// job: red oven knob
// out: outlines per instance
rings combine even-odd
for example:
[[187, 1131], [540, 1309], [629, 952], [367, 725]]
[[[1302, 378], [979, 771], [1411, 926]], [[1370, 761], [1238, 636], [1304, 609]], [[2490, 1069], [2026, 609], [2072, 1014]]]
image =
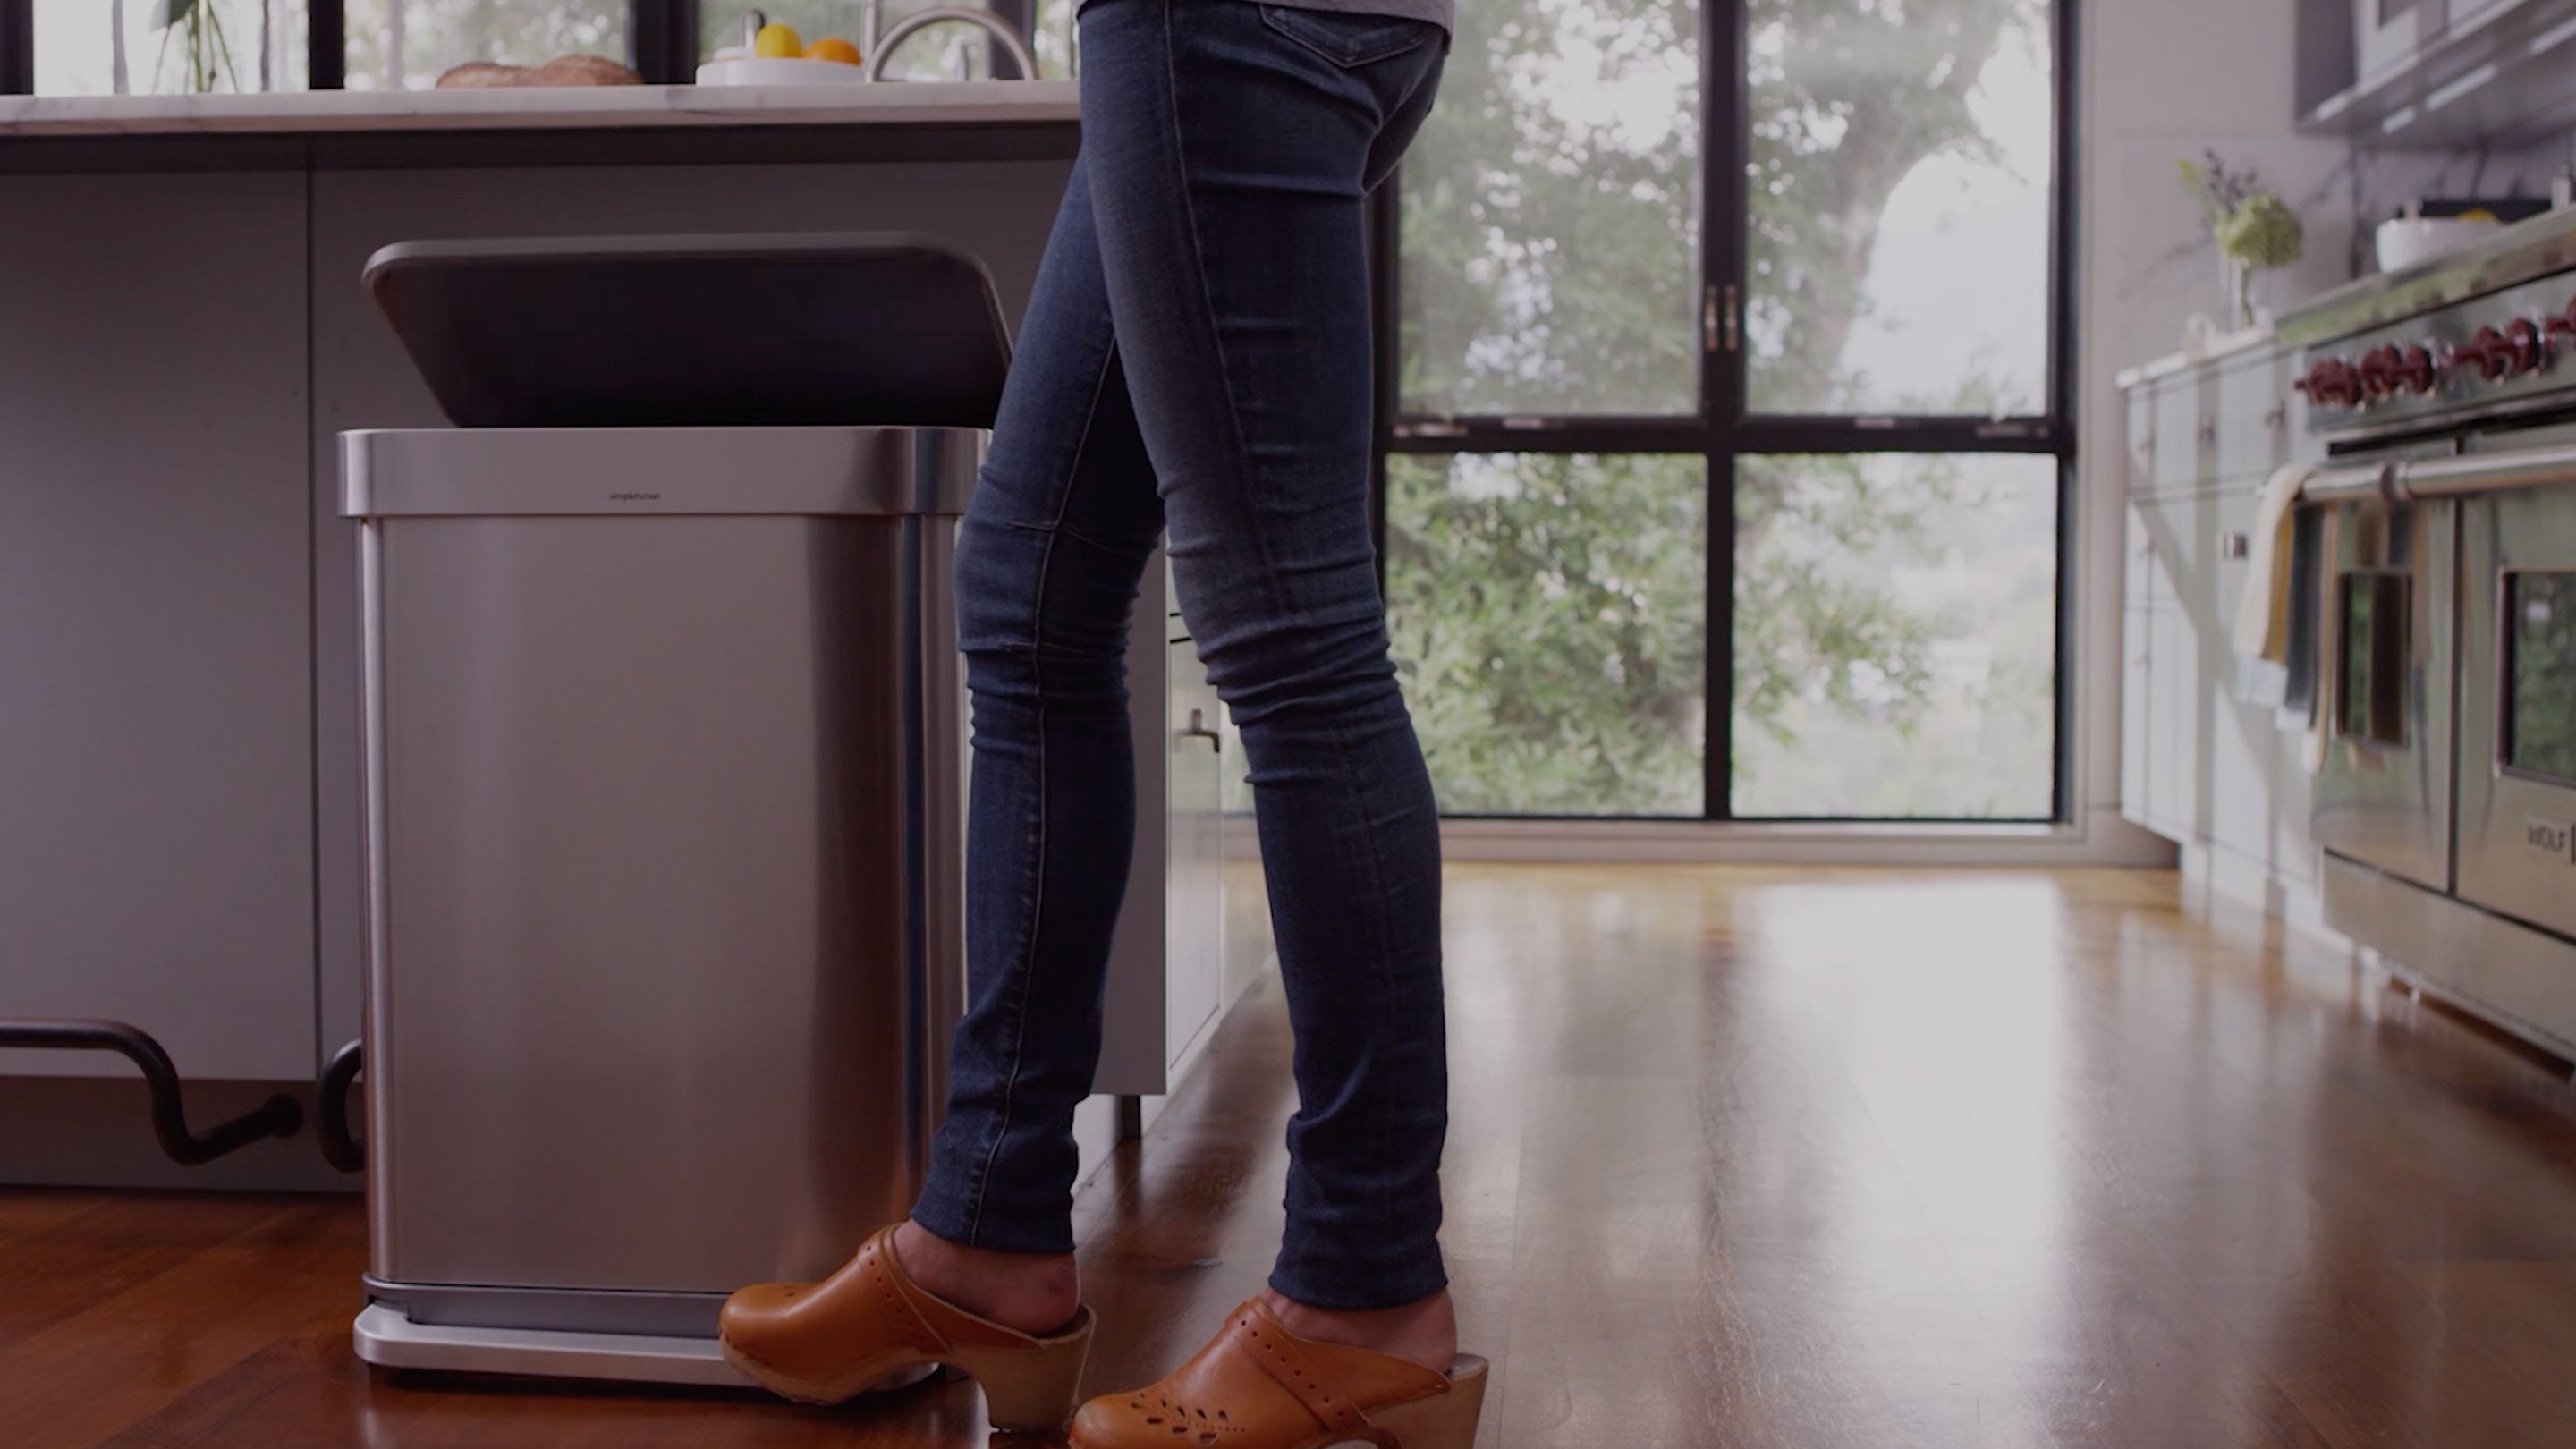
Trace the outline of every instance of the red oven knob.
[[2352, 407], [2360, 401], [2362, 391], [2359, 373], [2348, 361], [2330, 358], [2321, 360], [2312, 365], [2306, 377], [2294, 383], [2296, 388], [2307, 393], [2313, 404], [2324, 407]]
[[2417, 345], [2404, 348], [2395, 364], [2395, 374], [2399, 384], [2403, 389], [2416, 395], [2429, 395], [2437, 389], [2437, 369], [2431, 352], [2424, 346]]
[[2492, 326], [2480, 328], [2469, 341], [2453, 351], [2450, 356], [2450, 366], [2453, 371], [2469, 372], [2486, 381], [2501, 381], [2507, 376], [2511, 363], [2511, 347], [2499, 331]]
[[2576, 334], [2576, 301], [2571, 301], [2566, 311], [2548, 316], [2541, 322], [2545, 339], [2566, 335]]
[[2540, 325], [2529, 318], [2516, 318], [2506, 326], [2503, 337], [2506, 367], [2504, 376], [2510, 379], [2540, 370], [2548, 351]]
[[2358, 365], [2359, 387], [2364, 398], [2374, 401], [2386, 397], [2396, 389], [2400, 353], [2394, 345], [2383, 345], [2365, 353]]

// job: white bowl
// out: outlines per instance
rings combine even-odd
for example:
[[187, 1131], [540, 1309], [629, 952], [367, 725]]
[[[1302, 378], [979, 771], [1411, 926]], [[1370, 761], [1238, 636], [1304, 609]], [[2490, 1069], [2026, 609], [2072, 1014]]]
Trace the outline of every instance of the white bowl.
[[700, 65], [695, 76], [699, 85], [724, 86], [862, 83], [866, 80], [863, 66], [817, 59], [752, 57], [723, 59]]
[[2392, 273], [2421, 263], [2476, 240], [2494, 230], [2500, 224], [2491, 219], [2437, 218], [2396, 218], [2379, 225], [2375, 236], [2378, 265], [2383, 273]]

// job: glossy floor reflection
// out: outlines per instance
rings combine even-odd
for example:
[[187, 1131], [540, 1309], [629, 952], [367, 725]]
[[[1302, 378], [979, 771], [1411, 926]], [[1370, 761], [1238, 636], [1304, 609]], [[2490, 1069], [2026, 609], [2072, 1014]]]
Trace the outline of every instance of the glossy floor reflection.
[[[2420, 1005], [2333, 953], [2239, 916], [2187, 917], [2163, 874], [1456, 867], [1449, 886], [1454, 1104], [1448, 1242], [1469, 1345], [1497, 1363], [1482, 1449], [2201, 1448], [2239, 1445], [2502, 1449], [2576, 1443], [2576, 1095], [2546, 1068]], [[0, 1439], [19, 1446], [888, 1446], [981, 1445], [985, 1432], [971, 1387], [938, 1384], [834, 1413], [732, 1397], [460, 1385], [371, 1376], [346, 1349], [364, 1225], [348, 1203], [5, 1192], [0, 1202]], [[1162, 1372], [1259, 1283], [1278, 1229], [1288, 1043], [1275, 987], [1260, 991], [1144, 1146], [1125, 1150], [1079, 1203], [1092, 1298], [1105, 1322], [1090, 1381], [1105, 1390]]]

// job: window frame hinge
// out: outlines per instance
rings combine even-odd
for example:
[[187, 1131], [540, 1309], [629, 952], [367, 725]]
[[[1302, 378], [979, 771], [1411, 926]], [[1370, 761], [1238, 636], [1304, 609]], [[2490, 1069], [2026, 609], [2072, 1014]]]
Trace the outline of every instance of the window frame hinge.
[[1709, 352], [1738, 353], [1742, 345], [1741, 290], [1735, 283], [1721, 284], [1711, 282], [1704, 286], [1702, 320], [1704, 346]]

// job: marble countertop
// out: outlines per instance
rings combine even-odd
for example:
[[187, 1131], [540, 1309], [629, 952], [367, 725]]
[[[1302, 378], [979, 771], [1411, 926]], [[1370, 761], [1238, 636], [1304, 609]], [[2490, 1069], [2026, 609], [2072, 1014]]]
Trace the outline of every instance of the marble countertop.
[[641, 86], [378, 92], [332, 91], [226, 95], [90, 97], [0, 97], [0, 137], [350, 134], [367, 133], [946, 124], [1073, 124], [1079, 119], [1077, 82], [987, 80], [919, 83], [891, 82], [777, 86]]
[[2158, 381], [2194, 368], [2223, 361], [2276, 342], [2275, 326], [2267, 322], [2236, 331], [2210, 336], [2201, 345], [2151, 360], [2120, 372], [2115, 376], [2115, 386], [2123, 390]]

